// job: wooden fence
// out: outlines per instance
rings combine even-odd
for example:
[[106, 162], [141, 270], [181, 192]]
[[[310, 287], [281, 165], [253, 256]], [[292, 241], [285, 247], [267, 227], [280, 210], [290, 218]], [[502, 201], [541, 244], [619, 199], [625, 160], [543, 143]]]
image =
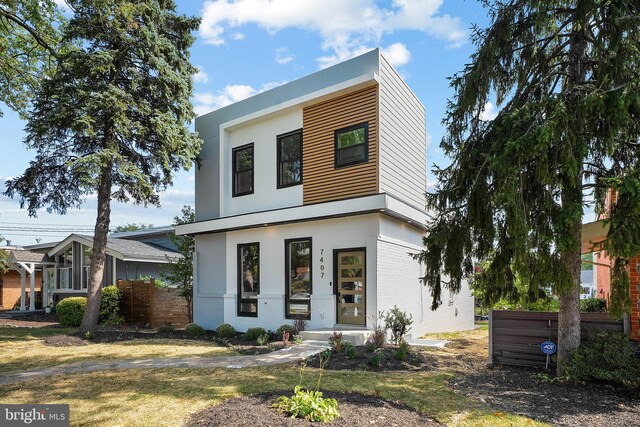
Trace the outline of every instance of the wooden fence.
[[156, 287], [153, 279], [147, 280], [128, 281], [118, 280], [117, 286], [121, 294], [120, 311], [126, 322], [145, 325], [156, 328], [162, 325], [169, 324], [175, 327], [184, 327], [188, 322], [186, 300], [176, 293], [176, 289]]
[[[530, 367], [544, 367], [546, 362], [546, 356], [541, 350], [541, 343], [550, 340], [557, 344], [558, 330], [558, 312], [548, 312], [520, 311], [501, 311], [495, 310], [490, 313], [489, 324], [489, 364], [496, 364]], [[590, 330], [597, 329], [622, 332], [626, 332], [628, 328], [626, 321], [610, 319], [607, 313], [581, 313], [581, 340], [587, 340]]]

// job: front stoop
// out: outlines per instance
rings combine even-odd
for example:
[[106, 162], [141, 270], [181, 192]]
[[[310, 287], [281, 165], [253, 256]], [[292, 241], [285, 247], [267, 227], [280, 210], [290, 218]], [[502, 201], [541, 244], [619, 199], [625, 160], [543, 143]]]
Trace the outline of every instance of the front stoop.
[[317, 341], [328, 342], [330, 338], [334, 335], [334, 332], [338, 333], [342, 333], [343, 339], [354, 345], [359, 346], [364, 345], [372, 332], [363, 328], [360, 329], [325, 328], [327, 329], [321, 329], [305, 331], [300, 332], [300, 335], [303, 341]]

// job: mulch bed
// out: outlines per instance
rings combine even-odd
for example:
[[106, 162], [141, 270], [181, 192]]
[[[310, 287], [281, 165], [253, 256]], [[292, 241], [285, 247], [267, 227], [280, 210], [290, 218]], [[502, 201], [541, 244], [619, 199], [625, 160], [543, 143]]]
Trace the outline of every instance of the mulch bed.
[[[369, 371], [377, 372], [394, 371], [433, 371], [438, 359], [432, 353], [428, 353], [417, 347], [412, 347], [405, 360], [397, 360], [396, 355], [397, 347], [389, 346], [377, 349], [373, 352], [368, 351], [365, 346], [355, 346], [356, 354], [354, 358], [348, 358], [345, 351], [340, 352], [332, 351], [331, 355], [324, 366], [325, 369], [334, 370]], [[307, 366], [316, 368], [320, 368], [320, 356], [316, 355], [307, 359]], [[373, 358], [379, 355], [379, 364], [375, 366]]]
[[43, 340], [46, 345], [56, 347], [84, 346], [91, 344], [91, 342], [87, 340], [81, 338], [77, 336], [67, 335], [52, 335], [54, 336], [47, 337]]
[[60, 326], [54, 315], [42, 313], [43, 314], [38, 313], [38, 314], [18, 316], [4, 317], [0, 318], [0, 325], [3, 326], [25, 327], [32, 328], [55, 327]]
[[442, 425], [430, 418], [420, 414], [410, 407], [377, 397], [353, 393], [323, 392], [323, 397], [335, 398], [338, 402], [338, 409], [340, 417], [329, 423], [313, 423], [303, 419], [292, 419], [285, 414], [279, 413], [270, 406], [281, 395], [292, 395], [292, 390], [283, 391], [257, 394], [226, 400], [219, 404], [194, 414], [186, 425], [190, 427], [223, 426], [227, 427], [282, 426], [315, 426], [322, 425], [355, 427], [388, 426], [408, 427], [437, 426]]
[[458, 391], [466, 395], [477, 398], [488, 404], [494, 410], [514, 413], [549, 423], [564, 426], [600, 426], [604, 427], [619, 426], [640, 426], [640, 391], [630, 391], [599, 383], [576, 383], [543, 381], [535, 376], [542, 371], [523, 368], [501, 367], [480, 369], [463, 376], [458, 376], [451, 384]]

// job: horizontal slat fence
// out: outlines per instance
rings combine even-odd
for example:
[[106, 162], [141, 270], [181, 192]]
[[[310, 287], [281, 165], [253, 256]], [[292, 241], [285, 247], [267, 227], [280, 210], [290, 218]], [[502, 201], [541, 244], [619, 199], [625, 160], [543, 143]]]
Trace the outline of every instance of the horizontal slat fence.
[[153, 279], [149, 280], [128, 281], [120, 280], [116, 283], [121, 294], [120, 311], [126, 322], [147, 325], [154, 328], [167, 324], [177, 327], [184, 327], [188, 323], [186, 301], [176, 293], [176, 289], [156, 287]]
[[[496, 364], [529, 367], [544, 367], [546, 363], [546, 356], [541, 350], [541, 344], [545, 341], [550, 340], [557, 344], [558, 330], [558, 312], [510, 311], [493, 310], [490, 315], [489, 324], [489, 364]], [[597, 329], [621, 332], [625, 332], [625, 323], [621, 320], [612, 320], [607, 313], [581, 313], [581, 340], [587, 340], [590, 330]]]

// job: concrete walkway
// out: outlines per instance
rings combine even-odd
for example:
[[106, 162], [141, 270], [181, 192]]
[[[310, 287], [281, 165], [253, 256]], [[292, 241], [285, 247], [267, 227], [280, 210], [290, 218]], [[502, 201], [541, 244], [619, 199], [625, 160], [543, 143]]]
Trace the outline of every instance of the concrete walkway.
[[80, 362], [43, 368], [37, 368], [22, 372], [0, 375], [0, 385], [18, 382], [62, 374], [69, 374], [110, 370], [135, 369], [189, 368], [221, 368], [236, 369], [248, 367], [268, 366], [299, 361], [316, 354], [326, 349], [330, 348], [328, 343], [319, 341], [306, 341], [301, 344], [285, 348], [268, 354], [239, 356], [225, 356], [209, 358], [174, 358], [140, 359], [113, 361]]

